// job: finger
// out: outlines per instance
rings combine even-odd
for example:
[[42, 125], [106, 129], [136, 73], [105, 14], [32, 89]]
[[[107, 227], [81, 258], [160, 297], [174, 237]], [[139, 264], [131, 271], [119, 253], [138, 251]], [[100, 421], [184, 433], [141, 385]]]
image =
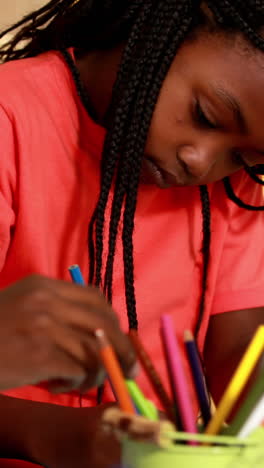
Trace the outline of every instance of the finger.
[[54, 347], [53, 350], [49, 354], [49, 358], [44, 363], [40, 365], [38, 370], [35, 374], [38, 372], [38, 376], [35, 375], [35, 381], [31, 377], [30, 384], [34, 383], [37, 384], [44, 381], [48, 383], [48, 386], [52, 392], [56, 389], [61, 392], [65, 389], [65, 391], [69, 391], [81, 388], [83, 384], [87, 379], [87, 370], [69, 355], [60, 349]]
[[[46, 352], [43, 353], [42, 361], [40, 365], [46, 373], [46, 380], [57, 379], [65, 379], [69, 380], [68, 386], [72, 386], [70, 381], [73, 376], [74, 386], [80, 388], [85, 384], [86, 388], [93, 388], [96, 384], [96, 379], [99, 371], [102, 367], [99, 357], [97, 344], [95, 338], [85, 333], [67, 328], [57, 324], [55, 324], [49, 332], [49, 336], [46, 342]], [[73, 362], [77, 373], [71, 374], [73, 367]]]
[[58, 294], [65, 299], [73, 301], [86, 303], [87, 305], [91, 305], [98, 306], [102, 305], [106, 306], [107, 309], [110, 313], [111, 309], [105, 298], [99, 289], [93, 286], [88, 285], [84, 287], [83, 286], [66, 281], [48, 278], [44, 277], [36, 277], [35, 284], [36, 282], [37, 287], [41, 287], [49, 289]]
[[66, 393], [78, 390], [82, 387], [84, 379], [76, 377], [77, 378], [68, 378], [64, 377], [66, 378], [61, 378], [53, 379], [48, 382], [48, 389], [51, 393], [56, 394]]
[[68, 361], [66, 365], [65, 355], [54, 360], [54, 364], [53, 368], [49, 368], [45, 374], [44, 379], [43, 377], [35, 383], [42, 381], [46, 381], [49, 389], [52, 393], [66, 393], [72, 391], [78, 391], [82, 392], [85, 385], [86, 390], [96, 387], [96, 379], [91, 372], [88, 378], [87, 373], [85, 369], [80, 366], [75, 362], [68, 357]]
[[[121, 330], [117, 322], [111, 320], [108, 316], [103, 313], [101, 309], [90, 306], [88, 311], [86, 306], [70, 301], [64, 302], [57, 298], [52, 304], [52, 311], [56, 320], [62, 324], [66, 322], [68, 326], [77, 329], [84, 331], [86, 330], [88, 334], [94, 336], [94, 331], [99, 328], [103, 328], [112, 345], [123, 370], [127, 377], [134, 378], [138, 372], [138, 368], [136, 365], [136, 355], [130, 340]], [[97, 357], [99, 352], [97, 347], [96, 353]]]
[[94, 387], [99, 387], [103, 385], [107, 376], [105, 369], [101, 368], [100, 368], [93, 382], [91, 383], [90, 379], [86, 379], [81, 385], [79, 389], [81, 394], [85, 394], [88, 390]]
[[72, 327], [81, 329], [89, 333], [93, 333], [95, 329], [103, 325], [108, 328], [111, 328], [112, 332], [122, 334], [118, 321], [114, 318], [109, 313], [105, 308], [105, 306], [97, 307], [92, 304], [87, 305], [87, 304], [80, 301], [76, 301], [66, 300], [58, 296], [55, 296], [49, 306], [49, 310], [57, 321]]
[[99, 356], [98, 347], [95, 337], [81, 331], [58, 325], [55, 325], [50, 334], [50, 338], [53, 342], [53, 344], [67, 354], [73, 359], [79, 363], [85, 369], [87, 373], [97, 374], [98, 371], [101, 366], [101, 361]]
[[[46, 308], [46, 312], [51, 313], [58, 320], [59, 316], [63, 322], [71, 326], [83, 328], [89, 332], [93, 332], [98, 328], [103, 328], [108, 338], [112, 344], [124, 371], [127, 376], [131, 376], [135, 373], [135, 369], [132, 369], [135, 363], [135, 352], [129, 339], [121, 330], [116, 316], [99, 291], [91, 287], [84, 288], [84, 287], [61, 281], [38, 277], [33, 280], [37, 284], [36, 289], [35, 305], [30, 302], [31, 306], [38, 310]], [[60, 304], [59, 297], [62, 301]]]
[[[87, 323], [87, 311], [90, 315], [94, 311], [96, 311], [96, 317], [113, 322], [114, 326], [120, 329], [118, 317], [117, 316], [98, 289], [90, 286], [84, 287], [66, 282], [65, 281], [55, 280], [43, 277], [34, 277], [32, 278], [27, 278], [31, 288], [31, 296], [28, 290], [29, 297], [27, 301], [27, 307], [29, 302], [30, 305], [36, 309], [53, 306], [52, 305], [56, 299], [60, 298], [67, 302], [78, 304], [83, 308], [84, 313], [81, 318], [79, 314], [78, 319], [83, 318], [80, 324], [83, 328]], [[75, 316], [71, 314], [68, 314], [68, 320], [71, 320], [71, 324], [75, 324]], [[53, 313], [57, 312], [53, 307]], [[62, 318], [65, 320], [66, 316]]]

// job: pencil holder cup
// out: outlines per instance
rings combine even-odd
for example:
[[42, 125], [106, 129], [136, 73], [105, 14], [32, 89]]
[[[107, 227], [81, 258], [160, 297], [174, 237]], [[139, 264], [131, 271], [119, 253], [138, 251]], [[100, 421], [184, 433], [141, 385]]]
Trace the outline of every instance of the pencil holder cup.
[[[140, 442], [136, 442], [128, 439], [123, 442], [122, 467], [125, 468], [220, 468], [257, 468], [264, 467], [264, 428], [259, 428], [256, 432], [246, 439], [239, 439], [235, 437], [227, 436], [217, 436], [193, 435], [182, 433], [172, 433], [167, 435], [171, 443], [167, 448], [160, 448], [157, 446]], [[191, 445], [187, 443], [195, 439], [199, 445]]]

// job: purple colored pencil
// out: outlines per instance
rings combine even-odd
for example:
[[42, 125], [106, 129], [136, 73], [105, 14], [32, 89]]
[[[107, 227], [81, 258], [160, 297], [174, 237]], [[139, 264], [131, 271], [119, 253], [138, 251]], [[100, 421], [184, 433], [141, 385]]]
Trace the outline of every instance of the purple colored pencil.
[[205, 428], [210, 421], [211, 417], [210, 403], [206, 386], [200, 358], [198, 349], [194, 338], [192, 334], [189, 330], [186, 330], [184, 334], [184, 340], [191, 370], [193, 378], [194, 385], [199, 403], [204, 424]]
[[[188, 393], [189, 391], [182, 363], [182, 358], [176, 336], [174, 330], [174, 325], [171, 316], [165, 313], [161, 318], [161, 331], [164, 344], [168, 370], [170, 374], [170, 379], [174, 398], [177, 403], [180, 414], [182, 425], [185, 432], [192, 433], [197, 433], [196, 420], [194, 412]], [[197, 445], [193, 440], [190, 444]]]

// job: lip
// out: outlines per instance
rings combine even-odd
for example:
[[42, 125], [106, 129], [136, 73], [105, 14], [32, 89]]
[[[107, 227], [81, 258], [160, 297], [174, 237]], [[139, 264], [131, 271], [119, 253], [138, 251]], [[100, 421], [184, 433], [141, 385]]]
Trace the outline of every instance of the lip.
[[154, 184], [163, 189], [172, 187], [173, 186], [180, 186], [185, 185], [183, 180], [181, 180], [175, 175], [173, 175], [165, 170], [159, 166], [149, 157], [145, 157], [143, 162], [142, 173], [142, 182], [149, 184]]

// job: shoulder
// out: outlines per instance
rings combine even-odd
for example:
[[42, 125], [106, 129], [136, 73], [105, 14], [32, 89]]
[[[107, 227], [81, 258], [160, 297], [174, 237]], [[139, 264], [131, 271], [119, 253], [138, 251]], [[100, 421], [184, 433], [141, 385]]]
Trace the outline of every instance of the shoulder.
[[49, 106], [58, 99], [63, 100], [72, 95], [72, 87], [70, 74], [64, 60], [58, 52], [52, 51], [33, 58], [22, 59], [0, 65], [0, 104], [12, 117], [24, 111], [28, 113], [32, 110], [35, 111], [41, 107]]

